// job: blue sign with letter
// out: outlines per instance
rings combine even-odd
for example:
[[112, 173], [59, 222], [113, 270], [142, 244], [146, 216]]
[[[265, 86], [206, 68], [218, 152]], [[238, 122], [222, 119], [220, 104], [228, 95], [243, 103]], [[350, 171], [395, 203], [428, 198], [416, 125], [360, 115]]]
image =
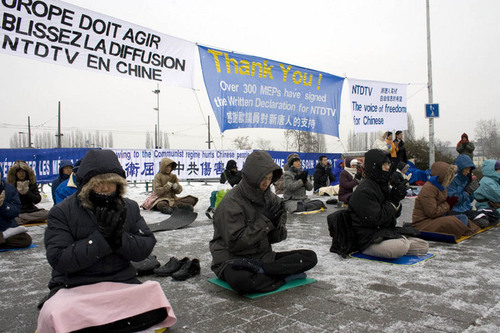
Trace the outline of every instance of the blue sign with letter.
[[439, 104], [426, 104], [426, 118], [438, 118], [439, 116]]
[[326, 73], [253, 56], [240, 54], [199, 46], [199, 50], [202, 69], [206, 90], [221, 131], [240, 128], [272, 128], [298, 130], [339, 136], [340, 106], [341, 94], [344, 78]]

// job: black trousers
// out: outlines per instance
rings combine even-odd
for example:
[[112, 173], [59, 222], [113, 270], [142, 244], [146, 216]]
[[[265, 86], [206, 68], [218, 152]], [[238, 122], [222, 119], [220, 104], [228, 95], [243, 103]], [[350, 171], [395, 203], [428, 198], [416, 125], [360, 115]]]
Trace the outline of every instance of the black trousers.
[[222, 271], [221, 279], [228, 283], [234, 290], [241, 294], [244, 294], [273, 291], [285, 284], [285, 278], [291, 275], [302, 273], [314, 267], [317, 263], [317, 257], [315, 252], [310, 250], [294, 250], [285, 252], [277, 252], [274, 262], [264, 263], [262, 267], [265, 273], [257, 273], [252, 271], [240, 269], [235, 269], [229, 265]]

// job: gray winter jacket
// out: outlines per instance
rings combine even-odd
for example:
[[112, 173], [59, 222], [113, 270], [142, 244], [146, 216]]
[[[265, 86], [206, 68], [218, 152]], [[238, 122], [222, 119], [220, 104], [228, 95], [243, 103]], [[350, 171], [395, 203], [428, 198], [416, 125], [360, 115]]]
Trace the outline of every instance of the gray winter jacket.
[[264, 193], [259, 187], [261, 180], [269, 173], [273, 172], [273, 182], [281, 177], [282, 171], [280, 167], [276, 165], [269, 154], [264, 151], [255, 151], [246, 159], [242, 173], [243, 178], [238, 185], [231, 189], [222, 200], [218, 206], [214, 218], [214, 235], [209, 245], [213, 260], [211, 268], [219, 277], [225, 267], [225, 261], [236, 258], [249, 258], [269, 262], [273, 261], [275, 257], [271, 244], [285, 240], [287, 235], [286, 222], [286, 213], [282, 215], [276, 227], [271, 222], [264, 214], [267, 205], [279, 204], [280, 199], [268, 188]]
[[297, 203], [300, 201], [305, 201], [309, 200], [305, 190], [310, 191], [314, 188], [308, 179], [305, 185], [301, 179], [295, 179], [296, 175], [303, 171], [302, 169], [297, 170], [291, 166], [284, 174], [284, 192], [283, 197], [285, 201], [285, 206], [287, 211], [291, 213], [297, 211]]

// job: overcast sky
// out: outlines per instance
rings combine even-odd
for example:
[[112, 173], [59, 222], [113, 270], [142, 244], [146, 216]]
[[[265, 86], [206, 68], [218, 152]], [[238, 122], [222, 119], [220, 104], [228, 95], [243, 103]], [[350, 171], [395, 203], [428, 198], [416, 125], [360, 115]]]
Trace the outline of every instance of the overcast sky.
[[[263, 57], [348, 78], [407, 83], [408, 111], [414, 119], [417, 136], [429, 136], [429, 127], [423, 108], [428, 99], [425, 0], [337, 0], [309, 1], [161, 0], [136, 1], [130, 0], [71, 0], [66, 2], [186, 40], [217, 48]], [[57, 130], [57, 101], [62, 103], [62, 133], [77, 129], [87, 131], [113, 131], [114, 148], [145, 148], [146, 131], [153, 133], [156, 122], [156, 96], [152, 92], [157, 84], [64, 67], [18, 57], [0, 54], [0, 110], [0, 148], [9, 148], [9, 139], [14, 133], [27, 130], [27, 116], [31, 117], [32, 133]], [[434, 102], [440, 104], [440, 118], [435, 120], [435, 138], [456, 144], [464, 131], [474, 141], [476, 120], [500, 119], [496, 100], [500, 94], [500, 22], [500, 0], [431, 0], [431, 29]], [[209, 115], [216, 148], [231, 149], [234, 137], [248, 135], [254, 143], [258, 138], [271, 139], [275, 150], [285, 150], [282, 130], [244, 129], [227, 131], [221, 136], [203, 84], [198, 54], [196, 54], [195, 81], [196, 90], [160, 85], [160, 128], [169, 133], [171, 148], [191, 149], [206, 148], [207, 130], [205, 123]], [[353, 128], [346, 83], [344, 84], [341, 113], [340, 139], [327, 136], [328, 152], [343, 152], [347, 146], [347, 135]]]

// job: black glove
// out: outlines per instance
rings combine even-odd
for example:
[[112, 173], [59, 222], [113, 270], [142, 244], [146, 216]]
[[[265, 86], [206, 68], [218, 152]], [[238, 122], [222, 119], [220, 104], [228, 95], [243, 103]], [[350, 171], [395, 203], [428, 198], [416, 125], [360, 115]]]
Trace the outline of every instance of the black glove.
[[361, 180], [362, 176], [361, 172], [358, 172], [356, 173], [354, 178], [358, 180]]
[[394, 187], [392, 188], [389, 195], [389, 200], [396, 205], [398, 205], [400, 201], [404, 199], [405, 198], [407, 193], [407, 189], [404, 183], [403, 183], [396, 187]]
[[299, 176], [301, 180], [305, 183], [307, 182], [308, 172], [309, 171], [305, 170], [301, 172]]
[[98, 207], [96, 211], [97, 224], [98, 229], [106, 240], [112, 249], [117, 250], [122, 244], [122, 238], [124, 230], [123, 227], [126, 217], [126, 213], [125, 209], [116, 210], [112, 210], [106, 207]]
[[284, 205], [284, 201], [280, 200], [279, 202], [274, 204], [274, 206], [270, 201], [266, 206], [264, 212], [264, 216], [266, 216], [276, 228], [279, 222], [281, 217], [286, 211]]
[[466, 186], [464, 190], [466, 192], [470, 195], [471, 195], [478, 189], [480, 185], [479, 181], [475, 178], [476, 179], [472, 179]]

